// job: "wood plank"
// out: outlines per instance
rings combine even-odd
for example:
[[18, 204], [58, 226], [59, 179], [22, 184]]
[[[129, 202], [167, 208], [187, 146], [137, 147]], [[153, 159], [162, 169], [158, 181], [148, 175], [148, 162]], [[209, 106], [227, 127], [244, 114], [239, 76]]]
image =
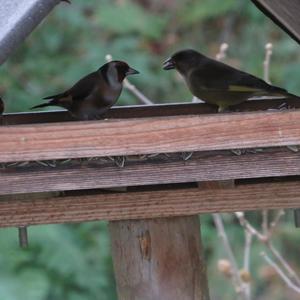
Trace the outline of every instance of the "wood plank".
[[270, 18], [279, 26], [284, 30], [293, 38], [300, 44], [300, 4], [299, 0], [252, 0], [253, 3], [264, 13]]
[[164, 218], [149, 220], [139, 220], [112, 222], [109, 224], [111, 236], [112, 252], [114, 264], [115, 274], [119, 299], [126, 300], [138, 299], [149, 300], [159, 299], [160, 300], [171, 300], [175, 299], [188, 300], [209, 300], [205, 261], [203, 254], [202, 244], [200, 238], [200, 226], [198, 216], [190, 216], [188, 217]]
[[164, 190], [137, 191], [122, 193], [107, 193], [92, 195], [57, 197], [45, 199], [31, 199], [18, 200], [11, 197], [9, 200], [0, 200], [0, 227], [17, 226], [59, 223], [81, 222], [99, 220], [122, 220], [156, 218], [162, 217], [183, 216], [193, 215], [201, 213], [228, 212], [269, 209], [296, 208], [300, 207], [300, 181], [294, 182], [286, 182], [251, 184], [242, 185], [232, 188], [209, 190], [202, 190], [198, 188], [187, 188]]
[[43, 192], [77, 190], [148, 185], [180, 183], [223, 180], [300, 175], [300, 152], [294, 153], [285, 148], [269, 148], [261, 152], [244, 154], [237, 156], [228, 151], [200, 152], [194, 154], [188, 161], [184, 161], [179, 153], [171, 154], [167, 157], [163, 154], [153, 158], [141, 159], [134, 157], [129, 157], [125, 164], [124, 168], [120, 168], [110, 161], [75, 161], [61, 165], [58, 162], [56, 167], [46, 167], [33, 163], [29, 166], [19, 167], [10, 167], [0, 170], [0, 195], [10, 194]]
[[[203, 103], [174, 103], [172, 104], [157, 104], [149, 106], [144, 105], [130, 106], [117, 106], [110, 109], [104, 117], [110, 119], [137, 118], [161, 116], [167, 116], [201, 114], [217, 113], [217, 107]], [[0, 124], [5, 125], [30, 124], [42, 123], [59, 122], [74, 121], [74, 120], [67, 111], [50, 111], [46, 112], [37, 112], [15, 113], [4, 114], [4, 116], [0, 117]], [[265, 99], [267, 100], [251, 101], [247, 101], [231, 108], [232, 111], [238, 112], [261, 111], [261, 110], [276, 109], [283, 106], [290, 108], [300, 108], [300, 101], [296, 99]]]
[[98, 121], [39, 124], [16, 126], [0, 126], [0, 162], [59, 159], [85, 157], [132, 155], [155, 153], [168, 153], [177, 152], [222, 150], [226, 149], [282, 146], [300, 144], [300, 111], [296, 111], [220, 114], [197, 116], [180, 116]]

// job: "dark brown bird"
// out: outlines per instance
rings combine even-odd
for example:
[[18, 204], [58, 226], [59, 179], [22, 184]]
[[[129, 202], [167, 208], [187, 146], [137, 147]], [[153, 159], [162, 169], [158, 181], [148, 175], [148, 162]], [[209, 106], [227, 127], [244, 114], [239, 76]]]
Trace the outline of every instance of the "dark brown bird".
[[0, 96], [0, 115], [2, 115], [4, 111], [4, 102]]
[[285, 89], [270, 85], [261, 79], [252, 75], [234, 68], [221, 62], [211, 59], [196, 51], [190, 49], [177, 52], [164, 62], [163, 67], [165, 70], [176, 69], [184, 78], [192, 94], [205, 102], [212, 104], [217, 105], [220, 111], [226, 110], [229, 107], [243, 102], [254, 97], [268, 96], [286, 98], [300, 98], [287, 92]]
[[121, 93], [123, 85], [122, 84], [125, 77], [129, 75], [138, 74], [139, 72], [129, 66], [126, 62], [120, 61], [112, 61], [105, 64], [96, 71], [87, 75], [76, 83], [73, 87], [62, 93], [43, 98], [51, 101], [31, 107], [32, 109], [50, 106], [59, 106], [68, 110], [72, 115], [81, 120], [87, 120], [96, 119], [103, 114], [112, 106], [116, 103]]

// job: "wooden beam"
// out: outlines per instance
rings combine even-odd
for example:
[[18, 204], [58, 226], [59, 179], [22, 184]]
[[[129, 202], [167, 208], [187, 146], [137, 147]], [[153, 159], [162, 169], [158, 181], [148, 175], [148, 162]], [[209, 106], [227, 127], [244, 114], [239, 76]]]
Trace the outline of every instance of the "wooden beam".
[[[115, 107], [111, 108], [104, 117], [108, 119], [120, 119], [152, 117], [162, 116], [195, 115], [213, 113], [217, 113], [217, 107], [203, 103], [174, 103], [172, 104], [157, 104], [149, 106], [144, 105]], [[50, 111], [46, 112], [37, 112], [15, 113], [11, 113], [0, 116], [0, 124], [5, 125], [30, 124], [59, 122], [74, 121], [74, 120], [67, 111]], [[269, 100], [247, 101], [231, 108], [232, 111], [239, 112], [259, 111], [273, 109], [277, 109], [283, 106], [290, 108], [300, 108], [300, 101], [296, 99], [267, 99]]]
[[0, 126], [0, 162], [43, 160], [103, 156], [135, 155], [153, 153], [165, 153], [189, 151], [201, 151], [220, 150], [236, 148], [247, 148], [281, 146], [300, 144], [300, 111], [296, 111], [220, 114], [197, 116], [180, 116], [98, 121], [39, 124], [16, 126]]
[[202, 190], [198, 188], [182, 188], [161, 190], [161, 189], [146, 191], [135, 191], [123, 193], [107, 193], [91, 195], [56, 197], [45, 199], [39, 198], [31, 199], [15, 199], [11, 196], [9, 200], [4, 199], [0, 200], [0, 227], [4, 227], [58, 223], [80, 222], [98, 220], [120, 220], [141, 219], [193, 215], [201, 213], [228, 212], [269, 209], [296, 208], [300, 207], [300, 181], [286, 182], [252, 184], [241, 185], [233, 188], [206, 190]]
[[300, 44], [300, 4], [299, 0], [252, 0], [253, 3], [264, 13], [270, 18], [279, 26], [284, 30], [293, 38]]
[[142, 159], [135, 157], [128, 157], [123, 168], [117, 167], [113, 162], [100, 160], [94, 161], [75, 161], [64, 164], [57, 163], [56, 167], [46, 167], [35, 163], [22, 167], [8, 167], [0, 170], [0, 195], [12, 194], [42, 192], [77, 190], [133, 186], [180, 183], [203, 181], [272, 177], [300, 175], [300, 152], [294, 153], [286, 148], [271, 148], [257, 153], [248, 153], [238, 156], [234, 155], [229, 151], [197, 152], [188, 161], [184, 161], [179, 153], [167, 155], [160, 155], [152, 158]]
[[209, 300], [205, 263], [200, 236], [200, 226], [198, 216], [190, 216], [188, 217], [164, 218], [149, 220], [142, 220], [111, 222], [109, 226], [111, 235], [112, 247], [112, 251], [118, 295], [120, 300], [130, 300], [135, 299], [152, 300], [156, 299], [163, 300], [179, 299], [183, 300]]

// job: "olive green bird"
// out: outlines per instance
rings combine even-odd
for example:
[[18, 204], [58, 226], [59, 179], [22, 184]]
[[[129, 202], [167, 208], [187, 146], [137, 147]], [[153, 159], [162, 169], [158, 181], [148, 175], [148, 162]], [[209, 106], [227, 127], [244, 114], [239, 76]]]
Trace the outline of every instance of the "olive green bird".
[[269, 96], [287, 98], [300, 98], [287, 92], [286, 90], [269, 84], [259, 78], [247, 73], [234, 68], [221, 62], [209, 58], [194, 50], [189, 49], [177, 52], [169, 58], [163, 64], [164, 70], [176, 69], [183, 77], [192, 94], [198, 98], [210, 104], [217, 105], [219, 112], [226, 110], [228, 107], [236, 105], [254, 97]]

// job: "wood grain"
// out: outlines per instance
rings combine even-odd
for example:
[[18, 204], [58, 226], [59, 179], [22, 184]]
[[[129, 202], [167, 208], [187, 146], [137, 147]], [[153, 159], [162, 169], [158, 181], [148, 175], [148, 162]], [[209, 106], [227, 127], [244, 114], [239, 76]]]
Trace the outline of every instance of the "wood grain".
[[82, 162], [76, 161], [62, 165], [58, 165], [54, 168], [37, 165], [20, 167], [10, 167], [0, 170], [0, 195], [24, 193], [61, 191], [119, 187], [164, 184], [235, 179], [257, 178], [300, 175], [300, 152], [294, 153], [285, 148], [270, 148], [261, 152], [244, 154], [240, 156], [233, 155], [230, 151], [200, 152], [196, 153], [187, 161], [183, 161], [180, 154], [160, 155], [154, 158], [142, 159], [129, 157], [125, 164], [124, 168], [119, 168], [112, 162], [98, 161]]
[[297, 0], [252, 0], [256, 6], [260, 9], [278, 25], [284, 30], [300, 44], [300, 2]]
[[112, 251], [118, 295], [120, 300], [131, 300], [135, 299], [152, 300], [156, 299], [163, 300], [172, 300], [176, 299], [187, 300], [209, 300], [206, 274], [205, 261], [203, 256], [199, 230], [200, 226], [198, 216], [191, 216], [189, 217], [163, 218], [159, 219], [126, 221], [111, 222], [109, 225], [111, 235]]
[[202, 190], [198, 188], [187, 188], [164, 190], [159, 189], [147, 191], [138, 191], [123, 193], [106, 193], [94, 195], [55, 197], [44, 199], [40, 198], [31, 200], [27, 198], [23, 200], [10, 197], [8, 201], [4, 199], [0, 200], [0, 227], [58, 223], [81, 222], [97, 220], [122, 220], [156, 218], [163, 217], [195, 215], [201, 213], [227, 212], [268, 209], [291, 208], [300, 208], [300, 181], [295, 182], [285, 182], [241, 185], [231, 189]]
[[[113, 107], [105, 114], [104, 118], [113, 119], [120, 119], [152, 117], [163, 116], [193, 115], [217, 113], [217, 107], [203, 103], [174, 103], [172, 104], [157, 104], [149, 106], [142, 105], [132, 106]], [[67, 111], [49, 111], [47, 112], [37, 112], [13, 113], [5, 114], [0, 120], [0, 124], [5, 125], [30, 124], [41, 123], [75, 121]], [[247, 101], [231, 108], [231, 110], [236, 112], [263, 111], [271, 109], [277, 109], [283, 105], [289, 108], [300, 108], [300, 101], [297, 99], [267, 99], [269, 100]]]
[[159, 117], [133, 119], [59, 123], [26, 125], [18, 126], [0, 126], [0, 162], [73, 158], [84, 157], [130, 155], [167, 152], [166, 153], [186, 151], [202, 151], [238, 148], [267, 147], [300, 144], [300, 111], [287, 111], [283, 112], [249, 113], [217, 114], [216, 115]]

